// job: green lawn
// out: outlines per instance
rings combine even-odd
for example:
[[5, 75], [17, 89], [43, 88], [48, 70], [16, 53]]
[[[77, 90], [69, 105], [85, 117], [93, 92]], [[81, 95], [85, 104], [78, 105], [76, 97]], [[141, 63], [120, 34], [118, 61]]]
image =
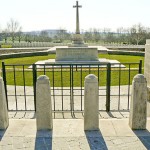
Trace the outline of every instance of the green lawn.
[[117, 60], [122, 63], [128, 63], [139, 62], [141, 59], [143, 63], [142, 65], [144, 66], [144, 57], [142, 56], [137, 56], [123, 55], [113, 55], [103, 54], [99, 54], [100, 59], [101, 58], [105, 58], [115, 60]]
[[[30, 64], [34, 63], [39, 60], [55, 59], [55, 54], [51, 54], [47, 56], [41, 56], [27, 57], [19, 58], [15, 58], [0, 60], [0, 64], [3, 60], [6, 64]], [[136, 56], [122, 55], [113, 55], [103, 54], [99, 54], [100, 59], [101, 58], [114, 59], [115, 59], [121, 62], [121, 63], [132, 62], [139, 62], [139, 60], [144, 60], [144, 57], [140, 56]]]
[[[77, 72], [74, 68], [73, 75], [74, 78], [72, 82], [70, 79], [70, 73], [69, 69], [64, 69], [61, 73], [60, 69], [55, 70], [55, 72], [51, 72], [53, 71], [49, 69], [46, 69], [45, 74], [50, 78], [51, 86], [55, 86], [58, 87], [62, 86], [66, 87], [71, 85], [69, 84], [72, 84], [77, 87], [80, 86], [84, 86], [84, 80], [85, 76], [91, 73], [95, 74], [97, 76], [99, 75], [99, 84], [102, 86], [106, 85], [107, 79], [106, 69], [102, 68], [99, 73], [96, 69], [91, 69], [90, 71], [86, 69], [83, 69], [81, 74], [80, 68]], [[20, 85], [24, 85], [24, 84], [29, 86], [33, 85], [33, 75], [32, 71], [26, 71], [23, 73], [21, 69], [23, 67], [17, 67], [17, 68], [14, 75], [13, 69], [8, 66], [6, 70], [6, 74], [7, 82], [8, 85], [15, 85], [13, 84]], [[128, 65], [126, 65], [126, 69], [121, 69], [121, 71], [114, 69], [111, 70], [111, 85], [118, 85], [119, 83], [122, 85], [126, 85], [129, 83], [131, 84], [133, 78], [138, 72], [138, 65], [131, 65], [131, 71], [129, 75], [128, 69]], [[44, 56], [40, 56], [30, 57], [18, 58], [8, 59], [2, 60], [7, 64], [32, 64], [39, 60], [55, 59], [55, 54], [50, 54], [52, 55]], [[124, 64], [125, 63], [140, 62], [138, 61], [143, 60], [144, 63], [144, 57], [136, 56], [117, 55], [113, 55], [101, 54], [98, 56], [101, 58], [115, 59], [119, 61]], [[37, 76], [44, 74], [44, 73], [45, 72], [40, 70], [37, 74]], [[132, 68], [137, 68], [137, 70], [136, 71]], [[14, 77], [15, 75], [15, 79], [14, 81]], [[130, 81], [129, 79], [130, 76]]]

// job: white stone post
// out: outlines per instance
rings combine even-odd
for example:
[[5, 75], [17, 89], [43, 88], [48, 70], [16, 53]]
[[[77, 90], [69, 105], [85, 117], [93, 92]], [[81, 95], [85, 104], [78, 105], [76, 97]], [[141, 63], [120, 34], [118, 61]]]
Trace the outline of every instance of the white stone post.
[[8, 111], [7, 108], [6, 97], [5, 92], [4, 85], [2, 77], [0, 77], [0, 129], [6, 129], [9, 125]]
[[42, 75], [38, 77], [36, 85], [36, 118], [37, 130], [51, 130], [53, 126], [52, 113], [51, 95], [50, 87], [50, 83], [49, 79], [46, 75]]
[[98, 92], [99, 94], [98, 87], [98, 79], [95, 75], [91, 74], [85, 77], [84, 89], [85, 87], [84, 91], [85, 89], [84, 95], [85, 93], [84, 98], [84, 130], [99, 130], [99, 96]]
[[146, 79], [143, 74], [139, 74], [135, 76], [132, 83], [132, 91], [130, 107], [129, 122], [129, 126], [133, 129], [146, 129], [147, 115], [147, 83]]
[[145, 57], [144, 62], [145, 60], [144, 65], [144, 76], [146, 77], [148, 89], [146, 90], [148, 90], [148, 94], [147, 109], [147, 116], [150, 117], [150, 58], [149, 60], [150, 56], [150, 39], [148, 39], [146, 40], [145, 51]]

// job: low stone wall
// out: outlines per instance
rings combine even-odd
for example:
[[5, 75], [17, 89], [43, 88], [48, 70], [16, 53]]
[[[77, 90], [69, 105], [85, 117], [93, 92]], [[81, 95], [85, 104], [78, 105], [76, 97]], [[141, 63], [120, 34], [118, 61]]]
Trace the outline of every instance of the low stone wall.
[[[43, 56], [47, 55], [51, 53], [51, 54], [55, 54], [57, 52], [55, 51], [48, 50], [51, 48], [49, 47], [44, 47], [38, 48], [38, 47], [36, 48], [0, 48], [0, 59], [15, 58], [23, 57], [38, 56]], [[145, 52], [135, 51], [131, 51], [115, 50], [107, 50], [108, 54], [113, 55], [126, 55], [141, 56], [145, 56]], [[101, 53], [101, 51], [98, 51], [98, 53]]]
[[38, 56], [43, 56], [48, 55], [48, 51], [40, 51], [36, 52], [26, 52], [16, 53], [4, 54], [0, 55], [0, 59], [4, 59], [13, 58], [18, 58], [25, 57]]
[[137, 51], [130, 51], [116, 50], [108, 50], [108, 52], [107, 50], [108, 54], [117, 55], [127, 55], [140, 56], [145, 56], [145, 52]]
[[0, 48], [0, 54], [4, 54], [13, 53], [28, 52], [32, 52], [43, 51], [50, 49], [50, 47], [46, 47], [38, 48], [40, 47], [36, 47], [34, 48]]

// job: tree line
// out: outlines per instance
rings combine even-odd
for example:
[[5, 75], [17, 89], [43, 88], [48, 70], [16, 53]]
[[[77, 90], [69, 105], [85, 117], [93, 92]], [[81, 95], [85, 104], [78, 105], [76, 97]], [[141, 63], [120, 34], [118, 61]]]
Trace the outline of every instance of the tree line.
[[[146, 27], [145, 27], [141, 24], [136, 24], [129, 28], [122, 28], [124, 27], [116, 28], [118, 29], [114, 32], [111, 31], [111, 29], [107, 28], [102, 29], [92, 28], [86, 31], [81, 30], [83, 31], [81, 33], [83, 36], [84, 41], [88, 43], [108, 43], [135, 44], [137, 45], [146, 43], [146, 39], [149, 39], [150, 37], [150, 28]], [[38, 34], [34, 34], [22, 32], [22, 27], [19, 23], [19, 22], [13, 19], [10, 19], [10, 20], [7, 24], [6, 28], [0, 31], [0, 40], [5, 42], [6, 44], [9, 40], [10, 41], [13, 43], [16, 41], [21, 42], [21, 41], [30, 42], [55, 42], [59, 43], [66, 42], [71, 42], [73, 33], [67, 32], [67, 30], [59, 28], [54, 36], [50, 36], [48, 32], [45, 30], [42, 31]]]

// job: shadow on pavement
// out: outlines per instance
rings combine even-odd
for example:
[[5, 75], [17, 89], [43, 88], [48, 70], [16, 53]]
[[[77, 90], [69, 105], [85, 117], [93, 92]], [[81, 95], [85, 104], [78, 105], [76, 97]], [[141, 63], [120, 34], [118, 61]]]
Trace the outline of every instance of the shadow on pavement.
[[100, 130], [96, 130], [98, 131], [85, 131], [85, 133], [89, 146], [91, 150], [99, 149], [108, 150], [107, 146], [101, 133]]
[[39, 130], [39, 132], [38, 130], [36, 134], [35, 145], [35, 150], [51, 150], [52, 148], [52, 135], [53, 131], [49, 130]]
[[143, 142], [143, 145], [147, 148], [145, 149], [150, 149], [150, 132], [147, 130], [133, 130], [134, 133], [138, 138], [141, 142], [142, 144]]
[[4, 129], [0, 129], [0, 141], [1, 141], [7, 129], [2, 130]]

